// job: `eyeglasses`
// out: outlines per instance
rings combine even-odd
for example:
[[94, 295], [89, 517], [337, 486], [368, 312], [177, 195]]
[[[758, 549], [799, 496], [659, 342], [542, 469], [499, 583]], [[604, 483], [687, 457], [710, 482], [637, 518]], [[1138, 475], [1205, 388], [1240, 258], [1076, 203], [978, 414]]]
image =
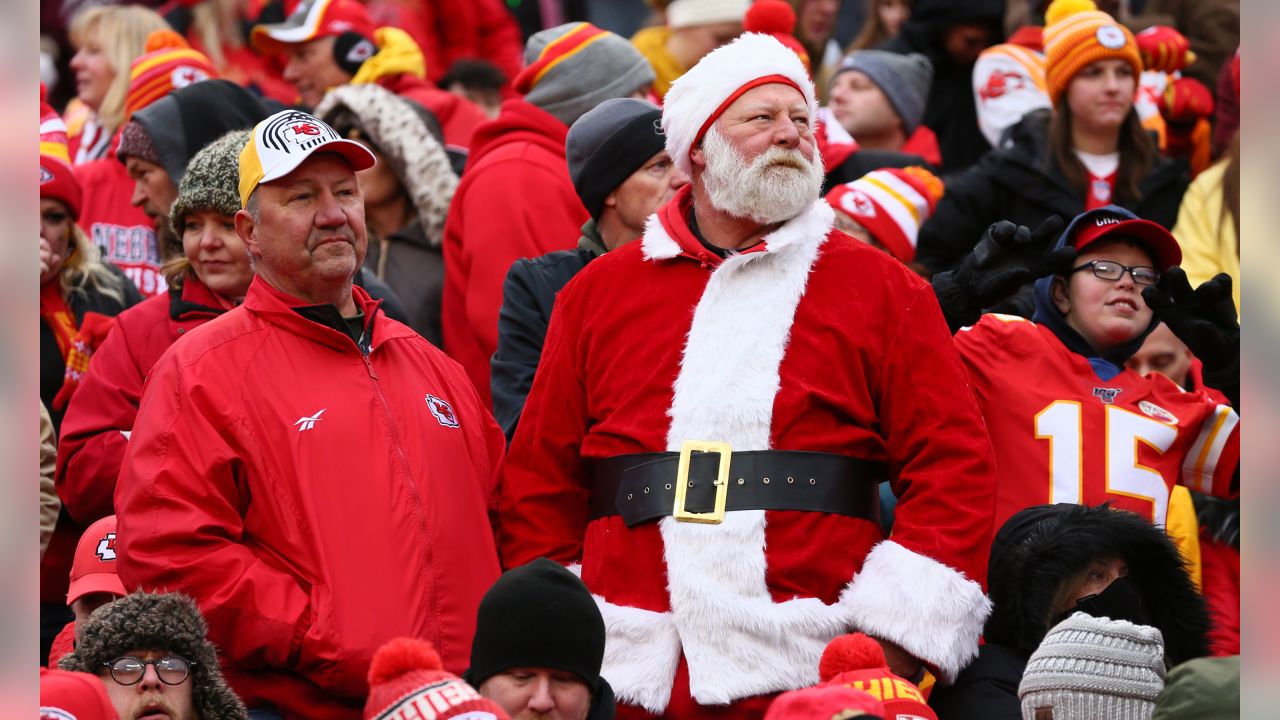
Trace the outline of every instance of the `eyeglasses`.
[[1127, 266], [1113, 261], [1101, 260], [1094, 260], [1072, 269], [1072, 273], [1091, 268], [1094, 275], [1099, 278], [1110, 281], [1117, 281], [1121, 279], [1126, 271], [1130, 274], [1136, 284], [1146, 286], [1154, 285], [1160, 280], [1160, 273], [1152, 267], [1144, 266]]
[[145, 660], [132, 656], [122, 656], [110, 662], [101, 663], [102, 667], [109, 668], [111, 676], [116, 683], [123, 686], [132, 686], [141, 681], [145, 674], [147, 665], [154, 666], [158, 677], [164, 684], [173, 686], [183, 683], [189, 676], [191, 667], [198, 663], [177, 656], [168, 656], [152, 660]]

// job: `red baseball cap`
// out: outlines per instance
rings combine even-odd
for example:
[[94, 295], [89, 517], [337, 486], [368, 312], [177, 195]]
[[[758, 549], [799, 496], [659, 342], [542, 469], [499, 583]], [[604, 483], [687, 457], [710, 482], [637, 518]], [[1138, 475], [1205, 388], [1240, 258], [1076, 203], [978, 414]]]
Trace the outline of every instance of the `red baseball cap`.
[[1147, 246], [1151, 252], [1158, 271], [1162, 272], [1181, 263], [1182, 255], [1178, 242], [1170, 232], [1157, 223], [1139, 218], [1131, 212], [1115, 205], [1109, 205], [1081, 214], [1075, 218], [1065, 231], [1066, 243], [1076, 248], [1077, 252], [1082, 253], [1091, 245], [1105, 238], [1116, 236], [1138, 240]]
[[40, 668], [40, 699], [39, 720], [117, 720], [118, 716], [110, 700], [102, 680], [89, 673], [64, 671], [55, 669]]
[[278, 52], [283, 46], [304, 43], [320, 37], [337, 36], [350, 30], [372, 40], [376, 27], [364, 5], [354, 0], [307, 0], [298, 5], [283, 23], [255, 25], [251, 33], [251, 41], [255, 48], [262, 52]]
[[79, 598], [90, 593], [105, 592], [122, 597], [127, 594], [116, 570], [117, 549], [116, 538], [117, 516], [110, 515], [95, 522], [83, 533], [77, 544], [70, 576], [70, 583], [66, 601], [69, 606]]

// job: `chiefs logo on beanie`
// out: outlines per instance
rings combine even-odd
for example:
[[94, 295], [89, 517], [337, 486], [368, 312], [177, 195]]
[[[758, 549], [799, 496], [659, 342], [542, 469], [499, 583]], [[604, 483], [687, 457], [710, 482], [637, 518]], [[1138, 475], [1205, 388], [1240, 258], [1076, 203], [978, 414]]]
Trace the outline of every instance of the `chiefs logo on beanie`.
[[861, 632], [837, 637], [825, 649], [819, 662], [819, 675], [825, 686], [842, 686], [865, 692], [880, 701], [884, 707], [886, 720], [938, 720], [936, 713], [926, 704], [924, 695], [917, 686], [890, 671], [882, 649], [877, 641]]
[[368, 679], [370, 690], [363, 716], [365, 720], [406, 720], [426, 718], [468, 720], [509, 720], [499, 705], [479, 695], [477, 691], [459, 678], [443, 670], [439, 656], [430, 642], [401, 636], [390, 641], [377, 650], [371, 663]]

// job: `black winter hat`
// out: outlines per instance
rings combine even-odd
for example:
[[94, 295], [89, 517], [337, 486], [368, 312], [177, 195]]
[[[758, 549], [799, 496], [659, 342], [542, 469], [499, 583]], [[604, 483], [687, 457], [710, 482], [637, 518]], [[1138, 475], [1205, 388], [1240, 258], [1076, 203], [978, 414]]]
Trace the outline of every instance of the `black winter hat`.
[[522, 667], [550, 668], [572, 673], [583, 680], [597, 697], [607, 684], [600, 676], [605, 644], [605, 629], [602, 616], [590, 592], [578, 577], [560, 564], [545, 558], [540, 558], [503, 574], [484, 595], [478, 608], [476, 633], [472, 646], [470, 667], [464, 675], [466, 681], [476, 687], [492, 676], [511, 668]]
[[131, 594], [97, 608], [79, 630], [75, 650], [57, 663], [61, 669], [96, 674], [102, 664], [128, 652], [140, 649], [155, 649], [174, 653], [196, 663], [191, 669], [192, 695], [197, 715], [204, 720], [246, 720], [247, 709], [226, 683], [221, 673], [215, 647], [207, 638], [207, 626], [194, 601], [187, 596], [176, 593], [138, 593]]
[[1088, 568], [1093, 560], [1106, 557], [1123, 558], [1129, 568], [1128, 580], [1136, 590], [1149, 624], [1163, 633], [1166, 653], [1174, 664], [1207, 654], [1209, 621], [1205, 602], [1193, 585], [1180, 554], [1164, 530], [1135, 513], [1113, 509], [1107, 504], [1091, 507], [1066, 503], [1028, 507], [1011, 517], [998, 531], [991, 548], [988, 570], [988, 594], [994, 606], [983, 631], [985, 640], [1031, 655], [1050, 628], [1052, 606], [1061, 582]]
[[580, 199], [592, 218], [599, 219], [606, 198], [653, 156], [665, 149], [665, 136], [661, 129], [661, 110], [651, 103], [633, 98], [613, 98], [603, 102], [581, 116], [569, 129], [566, 140], [566, 153], [571, 179]]

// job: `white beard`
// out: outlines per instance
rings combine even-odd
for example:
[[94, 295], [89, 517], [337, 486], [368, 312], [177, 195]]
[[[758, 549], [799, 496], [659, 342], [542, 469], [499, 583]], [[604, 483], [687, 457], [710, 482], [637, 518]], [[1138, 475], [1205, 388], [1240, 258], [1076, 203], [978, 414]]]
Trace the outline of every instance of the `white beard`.
[[747, 218], [764, 225], [783, 222], [797, 216], [818, 199], [824, 175], [816, 143], [812, 158], [806, 158], [799, 150], [772, 146], [749, 163], [713, 126], [705, 134], [702, 146], [706, 160], [706, 166], [702, 176], [703, 186], [713, 207], [734, 217]]

